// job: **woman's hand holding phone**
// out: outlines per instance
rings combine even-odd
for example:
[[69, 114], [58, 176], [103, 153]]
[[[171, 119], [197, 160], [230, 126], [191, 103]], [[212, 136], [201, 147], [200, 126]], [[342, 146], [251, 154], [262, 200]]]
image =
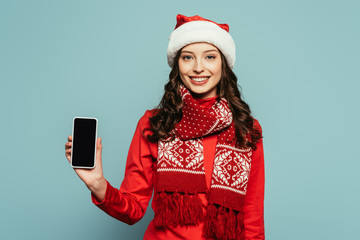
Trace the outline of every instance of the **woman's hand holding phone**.
[[[101, 138], [97, 138], [96, 147], [96, 152], [95, 167], [91, 169], [74, 168], [75, 172], [86, 185], [88, 188], [100, 202], [105, 198], [105, 195], [107, 184], [106, 180], [103, 175], [102, 162], [101, 155], [102, 151], [102, 147]], [[68, 142], [65, 143], [65, 155], [70, 164], [71, 162], [72, 140], [72, 136], [68, 136]]]

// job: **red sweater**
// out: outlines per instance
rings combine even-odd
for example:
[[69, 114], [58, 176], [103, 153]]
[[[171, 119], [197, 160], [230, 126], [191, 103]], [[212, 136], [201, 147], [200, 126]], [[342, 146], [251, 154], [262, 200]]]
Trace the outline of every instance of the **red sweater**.
[[[133, 224], [140, 220], [144, 215], [153, 192], [153, 184], [155, 161], [157, 158], [157, 143], [152, 143], [145, 139], [142, 134], [143, 130], [150, 126], [149, 119], [151, 115], [152, 111], [146, 111], [143, 117], [139, 120], [128, 154], [124, 179], [119, 189], [115, 188], [108, 182], [104, 200], [100, 202], [91, 194], [92, 202], [109, 215], [119, 220], [128, 224]], [[257, 143], [257, 148], [253, 154], [249, 179], [244, 207], [244, 220], [246, 240], [265, 239], [264, 232], [263, 204], [264, 200], [264, 166], [263, 143], [261, 141]], [[202, 236], [202, 230], [203, 224], [192, 227], [184, 227], [178, 226], [164, 231], [155, 229], [153, 221], [151, 221], [144, 235], [145, 240], [153, 239], [164, 240], [178, 239], [205, 240]], [[203, 138], [205, 175], [208, 188], [210, 187], [212, 168], [215, 152], [215, 147], [217, 140], [217, 136], [213, 135]], [[197, 100], [205, 107], [210, 107], [216, 98], [202, 100]], [[208, 204], [204, 194], [199, 194], [205, 206]], [[255, 120], [255, 124], [260, 124]], [[154, 202], [152, 206], [154, 209]]]

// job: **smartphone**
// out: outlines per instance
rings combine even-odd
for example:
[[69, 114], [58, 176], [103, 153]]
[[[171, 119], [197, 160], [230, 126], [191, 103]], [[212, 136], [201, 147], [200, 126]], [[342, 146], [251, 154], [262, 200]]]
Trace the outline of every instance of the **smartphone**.
[[73, 122], [72, 146], [71, 159], [71, 166], [74, 168], [82, 168], [91, 169], [95, 167], [96, 151], [97, 129], [98, 122], [96, 118], [88, 117], [74, 117]]

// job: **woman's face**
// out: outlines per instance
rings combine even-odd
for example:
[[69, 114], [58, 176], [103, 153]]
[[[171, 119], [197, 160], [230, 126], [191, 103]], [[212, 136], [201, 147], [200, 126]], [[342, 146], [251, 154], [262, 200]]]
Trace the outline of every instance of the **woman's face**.
[[193, 93], [195, 97], [201, 98], [203, 99], [216, 96], [217, 92], [217, 86], [220, 81], [221, 77], [221, 55], [218, 49], [214, 46], [210, 44], [206, 43], [194, 43], [186, 46], [181, 50], [180, 56], [178, 64], [179, 68], [180, 77], [184, 85]]

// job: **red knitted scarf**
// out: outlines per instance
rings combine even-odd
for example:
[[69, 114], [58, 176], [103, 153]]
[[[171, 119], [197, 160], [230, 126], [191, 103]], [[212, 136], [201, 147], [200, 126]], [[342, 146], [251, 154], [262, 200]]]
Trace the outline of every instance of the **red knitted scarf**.
[[[205, 109], [199, 106], [185, 87], [181, 85], [181, 91], [183, 102], [183, 116], [180, 122], [174, 127], [174, 136], [158, 142], [158, 154], [155, 184], [156, 197], [154, 222], [157, 228], [162, 229], [179, 225], [184, 226], [197, 225], [204, 221], [203, 233], [205, 238], [220, 239], [244, 239], [243, 205], [250, 169], [252, 149], [240, 149], [236, 147], [235, 131], [232, 114], [226, 100], [222, 99], [214, 104], [210, 109]], [[207, 189], [204, 168], [203, 137], [211, 134], [217, 134], [218, 139], [213, 167], [210, 190]], [[206, 215], [204, 217], [202, 202], [196, 193], [206, 193], [208, 200]]]

